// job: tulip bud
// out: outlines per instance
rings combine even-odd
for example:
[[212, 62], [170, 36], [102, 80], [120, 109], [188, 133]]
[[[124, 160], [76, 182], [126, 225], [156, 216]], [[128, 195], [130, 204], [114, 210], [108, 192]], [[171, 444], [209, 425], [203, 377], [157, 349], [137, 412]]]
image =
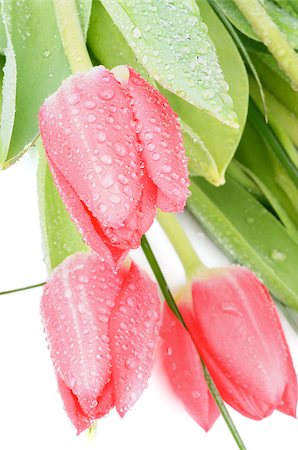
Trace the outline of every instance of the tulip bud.
[[[179, 295], [178, 305], [193, 339], [223, 400], [245, 416], [256, 420], [260, 420], [270, 415], [275, 409], [295, 417], [297, 401], [297, 379], [290, 354], [276, 309], [267, 289], [249, 270], [236, 266], [220, 269], [201, 269], [186, 290]], [[185, 360], [186, 347], [182, 345], [176, 349], [181, 358]], [[168, 333], [166, 341], [169, 347], [177, 338]], [[164, 319], [161, 335], [165, 336], [164, 329]], [[193, 369], [189, 360], [189, 370]], [[173, 316], [172, 321], [178, 321]], [[183, 401], [189, 403], [189, 398]]]
[[129, 268], [123, 267], [116, 272], [95, 254], [78, 253], [71, 256], [55, 269], [45, 287], [42, 299], [41, 307], [44, 324], [58, 381], [58, 386], [68, 414], [79, 433], [90, 426], [94, 420], [106, 415], [114, 405], [121, 417], [132, 407], [146, 386], [152, 369], [155, 347], [159, 328], [160, 304], [156, 285], [132, 262]]
[[186, 202], [189, 184], [186, 158], [178, 119], [165, 98], [136, 72], [129, 68], [114, 69], [114, 73], [101, 66], [94, 68], [87, 72], [75, 74], [66, 79], [58, 90], [45, 101], [39, 112], [39, 122], [41, 135], [51, 170], [59, 192], [67, 208], [89, 246], [111, 264], [124, 258], [130, 248], [138, 248], [141, 237], [151, 225], [158, 207], [165, 211], [182, 211]]

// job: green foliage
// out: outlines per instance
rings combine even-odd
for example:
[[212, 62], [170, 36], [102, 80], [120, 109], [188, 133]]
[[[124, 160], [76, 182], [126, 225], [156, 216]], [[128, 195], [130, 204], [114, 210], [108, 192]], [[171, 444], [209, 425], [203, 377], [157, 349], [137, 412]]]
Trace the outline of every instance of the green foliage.
[[225, 185], [218, 188], [212, 186], [204, 180], [197, 177], [192, 179], [191, 189], [192, 195], [188, 201], [188, 208], [216, 243], [234, 260], [254, 271], [276, 297], [286, 305], [298, 311], [298, 279], [296, 275], [298, 268], [298, 245], [285, 228], [255, 197], [237, 183], [228, 177]]

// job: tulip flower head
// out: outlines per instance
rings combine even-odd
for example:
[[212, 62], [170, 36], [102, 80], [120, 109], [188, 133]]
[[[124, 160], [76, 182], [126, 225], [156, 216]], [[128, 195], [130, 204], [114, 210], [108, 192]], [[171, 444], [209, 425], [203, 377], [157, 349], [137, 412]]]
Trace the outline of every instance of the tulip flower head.
[[[236, 266], [220, 269], [201, 269], [191, 283], [178, 299], [178, 306], [194, 341], [222, 398], [235, 409], [247, 417], [258, 420], [268, 416], [276, 409], [292, 416], [296, 416], [297, 394], [297, 380], [290, 354], [277, 312], [272, 300], [266, 288], [249, 270]], [[190, 387], [201, 380], [197, 367], [192, 368], [192, 359], [187, 357], [191, 344], [186, 330], [179, 324], [166, 305], [161, 333], [164, 342], [163, 360], [172, 384], [176, 385], [175, 392], [179, 396], [194, 419], [202, 425], [206, 420], [209, 403], [206, 397], [204, 384], [199, 391], [202, 399], [201, 410], [197, 409], [199, 417], [193, 407], [193, 399], [190, 392], [178, 390], [176, 380], [182, 380], [182, 371], [189, 370]], [[176, 368], [177, 372], [173, 373], [171, 367], [174, 353], [176, 361], [180, 361]], [[177, 330], [183, 337], [178, 341]], [[172, 327], [172, 332], [169, 332], [169, 319]], [[168, 353], [167, 348], [174, 349]]]
[[93, 421], [105, 415], [114, 407], [122, 417], [134, 404], [146, 386], [152, 369], [156, 341], [159, 329], [160, 313], [160, 304], [156, 284], [132, 262], [130, 267], [122, 267], [116, 272], [96, 255], [89, 253], [78, 253], [71, 256], [55, 269], [44, 290], [41, 307], [44, 324], [58, 381], [58, 385], [66, 410], [78, 433], [89, 427]]
[[87, 72], [70, 76], [54, 94], [47, 99], [40, 109], [39, 117], [40, 131], [51, 170], [59, 192], [72, 217], [79, 227], [88, 245], [97, 253], [111, 263], [125, 257], [129, 249], [139, 247], [141, 236], [149, 229], [158, 207], [165, 211], [182, 211], [186, 202], [189, 184], [186, 158], [177, 116], [172, 110], [164, 97], [137, 73], [130, 68], [124, 67], [120, 70], [115, 69], [115, 74], [100, 65]]

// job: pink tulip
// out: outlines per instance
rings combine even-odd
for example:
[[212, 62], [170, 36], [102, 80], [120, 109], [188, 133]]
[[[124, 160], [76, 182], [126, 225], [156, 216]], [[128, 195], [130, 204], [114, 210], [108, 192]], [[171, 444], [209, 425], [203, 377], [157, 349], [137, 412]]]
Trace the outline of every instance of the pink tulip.
[[116, 272], [95, 254], [78, 253], [71, 256], [55, 269], [44, 290], [41, 307], [43, 319], [58, 381], [58, 386], [68, 414], [79, 433], [90, 426], [94, 420], [106, 415], [114, 405], [121, 417], [132, 407], [146, 386], [151, 372], [159, 327], [160, 313], [160, 304], [156, 284], [132, 262], [130, 267], [122, 267]]
[[[297, 401], [297, 380], [290, 354], [276, 309], [266, 288], [248, 269], [234, 266], [230, 268], [201, 270], [188, 289], [179, 299], [179, 307], [197, 347], [223, 399], [235, 409], [247, 417], [258, 420], [270, 415], [275, 409], [295, 417]], [[171, 345], [170, 336], [166, 344]]]
[[74, 220], [79, 227], [86, 241], [95, 252], [105, 257], [106, 261], [118, 260], [124, 257], [128, 250], [139, 246], [141, 237], [148, 229], [152, 223], [157, 207], [165, 211], [182, 211], [186, 202], [189, 184], [186, 158], [177, 116], [170, 107], [166, 99], [154, 88], [130, 68], [124, 67], [120, 70], [115, 69], [117, 80], [112, 72], [100, 65], [87, 72], [74, 75], [65, 80], [60, 88], [44, 102], [40, 110], [39, 117], [40, 131], [50, 166], [60, 194]]

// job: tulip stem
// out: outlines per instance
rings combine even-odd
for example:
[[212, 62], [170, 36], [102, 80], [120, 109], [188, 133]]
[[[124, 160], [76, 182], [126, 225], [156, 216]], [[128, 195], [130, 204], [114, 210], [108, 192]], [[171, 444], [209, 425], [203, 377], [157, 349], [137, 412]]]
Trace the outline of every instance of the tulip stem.
[[86, 71], [93, 67], [86, 46], [79, 17], [77, 6], [75, 0], [53, 0], [57, 23], [65, 53], [68, 59], [72, 73]]
[[198, 256], [193, 247], [190, 241], [176, 217], [173, 213], [164, 213], [158, 209], [157, 218], [159, 223], [163, 229], [173, 246], [184, 268], [187, 278], [190, 279], [194, 275], [198, 268], [205, 267], [203, 263]]
[[18, 288], [11, 290], [4, 291], [0, 292], [0, 295], [4, 295], [14, 293], [31, 289], [43, 286], [47, 282], [42, 282], [37, 284], [24, 287]]
[[[195, 345], [195, 343], [178, 308], [161, 270], [149, 243], [145, 235], [143, 235], [141, 241], [142, 249], [153, 272], [166, 301], [169, 307], [188, 332], [190, 335]], [[227, 425], [237, 445], [240, 450], [247, 450], [230, 415], [208, 370], [204, 362], [200, 356], [202, 366], [205, 379], [209, 389], [219, 409], [221, 414]]]

